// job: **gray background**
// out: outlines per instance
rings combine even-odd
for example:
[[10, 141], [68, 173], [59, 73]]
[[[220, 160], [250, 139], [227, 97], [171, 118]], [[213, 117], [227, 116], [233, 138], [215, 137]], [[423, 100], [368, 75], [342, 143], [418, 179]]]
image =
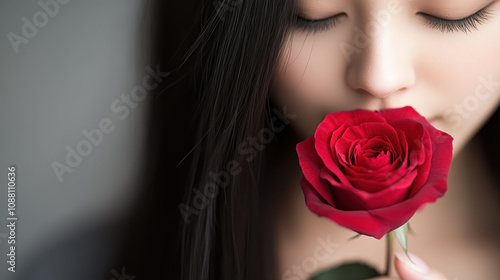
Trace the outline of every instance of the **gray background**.
[[[127, 118], [121, 120], [110, 110], [112, 102], [141, 83], [146, 64], [141, 46], [142, 23], [146, 17], [146, 1], [134, 0], [72, 0], [63, 5], [59, 3], [59, 11], [46, 22], [26, 44], [21, 44], [17, 54], [8, 38], [9, 31], [21, 36], [24, 16], [32, 21], [33, 15], [43, 10], [37, 1], [1, 0], [0, 19], [0, 79], [1, 91], [0, 112], [0, 259], [0, 279], [12, 279], [29, 270], [31, 276], [22, 276], [23, 279], [76, 279], [87, 268], [92, 271], [94, 265], [88, 262], [87, 257], [104, 266], [105, 253], [98, 255], [91, 248], [100, 242], [106, 244], [107, 229], [96, 232], [93, 228], [101, 224], [112, 228], [113, 222], [124, 216], [136, 194], [137, 174], [141, 164], [140, 150], [144, 143], [144, 121], [146, 102], [131, 110]], [[63, 174], [63, 182], [59, 181], [51, 165], [55, 161], [65, 164], [67, 144], [75, 150], [79, 142], [86, 139], [81, 130], [97, 129], [102, 118], [110, 118], [115, 126], [114, 132], [104, 135], [102, 142], [92, 150], [72, 172]], [[17, 166], [17, 214], [16, 273], [7, 272], [7, 245], [5, 237], [7, 230], [7, 168], [10, 164]], [[113, 278], [112, 269], [120, 272], [122, 268], [109, 267], [109, 279]], [[82, 247], [64, 249], [67, 244]], [[45, 4], [51, 0], [40, 0]], [[51, 268], [55, 264], [60, 270]], [[70, 273], [76, 277], [67, 278]]]

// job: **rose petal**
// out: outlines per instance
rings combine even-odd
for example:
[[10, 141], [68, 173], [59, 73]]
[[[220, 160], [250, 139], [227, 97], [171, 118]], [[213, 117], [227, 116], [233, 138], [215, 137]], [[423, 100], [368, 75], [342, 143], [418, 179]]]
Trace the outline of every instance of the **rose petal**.
[[318, 193], [327, 201], [332, 205], [334, 205], [334, 201], [332, 197], [332, 193], [329, 184], [320, 178], [320, 173], [321, 169], [324, 165], [320, 158], [317, 154], [314, 147], [314, 138], [311, 137], [300, 143], [296, 147], [297, 152], [299, 156], [299, 164], [301, 167], [305, 179], [312, 184]]
[[330, 139], [334, 139], [338, 137], [348, 128], [349, 124], [343, 123], [338, 128], [334, 126], [320, 125], [317, 129], [314, 138], [315, 144], [315, 148], [316, 152], [322, 160], [324, 165], [332, 172], [336, 175], [343, 184], [347, 184], [348, 182], [343, 173], [339, 168], [338, 163], [338, 158], [334, 157], [332, 152], [329, 147]]
[[452, 156], [452, 137], [436, 129], [412, 108], [408, 107], [378, 111], [374, 112], [359, 110], [329, 114], [319, 126], [314, 136], [302, 146], [297, 144], [299, 162], [304, 172], [301, 184], [308, 208], [320, 216], [324, 216], [359, 233], [369, 235], [379, 239], [386, 233], [395, 229], [407, 222], [422, 205], [433, 202], [444, 194], [447, 188], [448, 174]]

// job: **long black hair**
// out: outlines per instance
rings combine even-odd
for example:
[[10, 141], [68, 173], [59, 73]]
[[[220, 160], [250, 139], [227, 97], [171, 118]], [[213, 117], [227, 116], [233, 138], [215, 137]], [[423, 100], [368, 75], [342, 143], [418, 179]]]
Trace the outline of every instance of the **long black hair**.
[[[293, 150], [293, 143], [279, 142], [294, 136], [288, 129], [280, 129], [288, 123], [280, 113], [282, 108], [274, 108], [268, 97], [272, 74], [277, 70], [277, 58], [281, 55], [295, 15], [295, 2], [285, 0], [221, 0], [201, 1], [193, 0], [178, 2], [157, 0], [151, 2], [151, 46], [154, 52], [150, 62], [171, 73], [166, 82], [152, 93], [149, 118], [149, 128], [146, 165], [141, 188], [141, 195], [131, 213], [130, 227], [124, 240], [123, 253], [115, 267], [125, 267], [128, 274], [140, 279], [277, 279], [273, 234], [273, 220], [280, 197], [279, 185], [265, 183], [272, 170], [273, 152], [279, 149]], [[499, 122], [498, 112], [480, 132], [486, 146], [496, 147], [493, 143], [499, 139], [498, 128]], [[251, 143], [258, 137], [273, 138], [265, 149], [261, 143]], [[496, 150], [487, 153], [492, 158], [498, 158], [500, 151]]]
[[[272, 235], [272, 202], [273, 186], [264, 184], [266, 144], [277, 141], [277, 130], [282, 131], [287, 121], [272, 104], [269, 98], [270, 85], [294, 17], [295, 2], [286, 0], [216, 0], [214, 1], [152, 2], [152, 31], [153, 63], [161, 65], [169, 73], [168, 82], [153, 94], [149, 118], [149, 129], [145, 179], [142, 186], [142, 195], [132, 213], [132, 221], [125, 244], [124, 256], [117, 265], [126, 267], [127, 273], [141, 279], [276, 279]], [[260, 139], [266, 143], [256, 143]]]

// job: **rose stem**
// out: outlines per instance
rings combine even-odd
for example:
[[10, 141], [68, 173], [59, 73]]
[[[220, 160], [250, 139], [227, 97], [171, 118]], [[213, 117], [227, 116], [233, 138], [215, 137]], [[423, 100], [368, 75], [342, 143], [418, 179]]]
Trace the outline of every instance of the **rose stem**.
[[390, 272], [391, 263], [392, 255], [392, 232], [390, 232], [386, 234], [386, 249], [387, 247], [386, 256], [386, 264], [385, 273], [382, 275], [385, 276], [389, 276]]

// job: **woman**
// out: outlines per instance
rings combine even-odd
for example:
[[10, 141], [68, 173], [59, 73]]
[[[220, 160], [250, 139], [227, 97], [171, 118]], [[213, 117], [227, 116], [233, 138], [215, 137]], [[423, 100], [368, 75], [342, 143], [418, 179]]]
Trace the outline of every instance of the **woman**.
[[[498, 274], [498, 244], [495, 239], [500, 230], [494, 216], [498, 194], [492, 186], [499, 179], [485, 169], [492, 167], [477, 149], [485, 147], [484, 157], [499, 155], [493, 142], [499, 133], [491, 133], [499, 123], [497, 109], [500, 102], [500, 36], [500, 1], [343, 1], [269, 0], [265, 1], [222, 0], [211, 2], [192, 1], [180, 4], [155, 4], [158, 15], [157, 41], [153, 41], [160, 55], [154, 58], [171, 68], [171, 84], [155, 100], [152, 113], [150, 180], [144, 204], [139, 204], [141, 216], [157, 223], [141, 244], [123, 262], [142, 279], [164, 276], [168, 279], [305, 279], [320, 270], [348, 260], [361, 259], [382, 268], [384, 243], [367, 237], [345, 242], [353, 233], [309, 212], [305, 206], [299, 183], [301, 173], [295, 151], [296, 143], [312, 135], [327, 113], [360, 108], [374, 110], [411, 105], [436, 127], [454, 136], [454, 157], [447, 195], [410, 220], [416, 236], [410, 237], [410, 250], [437, 267], [452, 279], [491, 279]], [[395, 265], [401, 279], [443, 279], [443, 275], [431, 269], [428, 276], [414, 276], [411, 268], [399, 258]], [[335, 245], [328, 255], [305, 266], [321, 239]], [[468, 144], [480, 128], [486, 144], [478, 145], [480, 137]], [[141, 225], [148, 224], [141, 217]]]

